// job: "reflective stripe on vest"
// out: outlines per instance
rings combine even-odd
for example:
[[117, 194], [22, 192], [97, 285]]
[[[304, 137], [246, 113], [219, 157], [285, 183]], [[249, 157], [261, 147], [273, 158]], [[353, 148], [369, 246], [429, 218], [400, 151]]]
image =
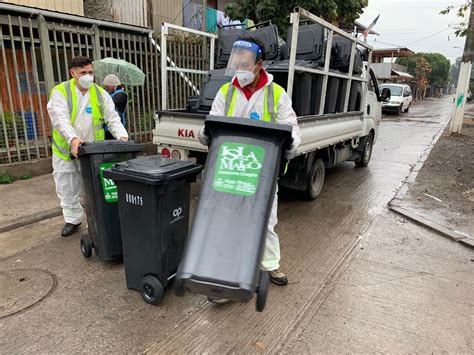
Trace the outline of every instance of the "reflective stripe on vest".
[[[280, 98], [284, 90], [281, 86], [272, 82], [264, 87], [264, 105], [263, 120], [267, 122], [276, 122], [278, 117], [278, 106]], [[225, 108], [224, 110], [225, 116], [233, 116], [237, 95], [235, 86], [230, 83], [226, 83], [220, 89], [225, 98]]]
[[[94, 140], [97, 141], [104, 140], [104, 121], [105, 109], [103, 99], [103, 94], [102, 89], [95, 84], [93, 84], [90, 89], [90, 102], [92, 110], [92, 116], [94, 132]], [[77, 114], [77, 100], [75, 92], [75, 83], [73, 78], [56, 86], [53, 90], [58, 90], [65, 98], [68, 104], [71, 125], [74, 126]], [[70, 160], [70, 146], [64, 137], [55, 129], [53, 129], [52, 142], [52, 150], [55, 155], [65, 160]]]

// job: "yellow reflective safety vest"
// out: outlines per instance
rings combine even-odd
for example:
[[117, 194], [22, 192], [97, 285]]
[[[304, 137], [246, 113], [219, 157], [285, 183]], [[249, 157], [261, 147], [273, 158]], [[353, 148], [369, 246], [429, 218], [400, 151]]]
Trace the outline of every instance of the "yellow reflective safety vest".
[[[281, 86], [273, 82], [268, 85], [264, 85], [264, 104], [263, 121], [270, 122], [276, 122], [278, 117], [278, 109], [279, 101], [281, 96], [285, 91]], [[233, 116], [234, 109], [235, 107], [237, 94], [236, 87], [230, 83], [226, 83], [221, 87], [220, 92], [224, 95], [225, 99], [225, 116]]]
[[[92, 116], [94, 131], [94, 137], [95, 141], [99, 141], [104, 140], [105, 137], [104, 124], [105, 107], [102, 95], [106, 92], [96, 84], [92, 84], [89, 90], [90, 96], [90, 100], [92, 111]], [[71, 125], [74, 126], [78, 110], [74, 79], [61, 83], [54, 87], [52, 92], [56, 90], [63, 94], [68, 103]], [[71, 160], [70, 155], [70, 146], [65, 138], [55, 129], [53, 129], [52, 144], [52, 150], [55, 155], [67, 161]]]

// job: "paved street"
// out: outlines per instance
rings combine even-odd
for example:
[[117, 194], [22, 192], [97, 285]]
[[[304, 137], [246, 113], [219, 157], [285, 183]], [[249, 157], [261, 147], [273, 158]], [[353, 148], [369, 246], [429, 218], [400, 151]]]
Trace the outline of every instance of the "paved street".
[[[101, 262], [96, 256], [86, 261], [79, 250], [79, 235], [68, 238], [59, 238], [60, 217], [7, 233], [14, 233], [20, 244], [23, 235], [30, 236], [40, 232], [42, 243], [22, 252], [0, 259], [0, 277], [10, 281], [16, 274], [25, 280], [3, 290], [11, 298], [8, 307], [18, 307], [19, 312], [9, 316], [5, 305], [0, 305], [0, 353], [36, 352], [40, 353], [89, 351], [98, 352], [203, 353], [277, 352], [294, 353], [337, 352], [472, 352], [474, 271], [472, 251], [411, 223], [389, 211], [386, 206], [423, 153], [445, 126], [451, 111], [452, 98], [427, 100], [412, 107], [407, 115], [384, 117], [369, 168], [355, 168], [353, 163], [344, 163], [328, 171], [322, 196], [314, 202], [296, 201], [287, 196], [280, 198], [278, 229], [282, 248], [282, 269], [289, 274], [290, 284], [286, 287], [271, 286], [266, 310], [256, 314], [254, 303], [215, 306], [201, 296], [176, 297], [170, 288], [161, 306], [154, 307], [146, 305], [137, 291], [126, 290], [122, 264]], [[20, 312], [20, 305], [33, 304]], [[0, 243], [7, 237], [0, 235]]]

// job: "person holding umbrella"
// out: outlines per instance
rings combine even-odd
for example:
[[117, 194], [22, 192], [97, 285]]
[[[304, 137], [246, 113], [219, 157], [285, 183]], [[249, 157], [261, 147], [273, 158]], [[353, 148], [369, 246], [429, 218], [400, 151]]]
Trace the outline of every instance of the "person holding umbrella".
[[[109, 74], [104, 78], [103, 82], [103, 86], [110, 95], [115, 105], [115, 108], [121, 119], [123, 126], [126, 127], [126, 109], [128, 100], [128, 96], [124, 89], [124, 86], [122, 85], [118, 76], [114, 74]], [[114, 139], [113, 135], [109, 131], [106, 126], [105, 139], [109, 140]]]

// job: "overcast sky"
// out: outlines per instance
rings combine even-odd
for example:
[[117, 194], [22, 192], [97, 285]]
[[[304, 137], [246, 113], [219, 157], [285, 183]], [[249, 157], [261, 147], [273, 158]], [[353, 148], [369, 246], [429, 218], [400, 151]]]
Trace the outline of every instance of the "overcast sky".
[[379, 36], [369, 35], [369, 43], [376, 48], [392, 48], [396, 45], [408, 48], [416, 52], [438, 52], [443, 54], [453, 62], [458, 57], [462, 55], [464, 44], [464, 38], [458, 38], [454, 35], [455, 25], [461, 21], [454, 12], [447, 15], [440, 15], [439, 12], [450, 5], [460, 5], [466, 1], [460, 0], [453, 0], [449, 1], [441, 0], [369, 0], [369, 4], [359, 20], [363, 25], [369, 25], [380, 13], [380, 17], [373, 30], [381, 34]]

